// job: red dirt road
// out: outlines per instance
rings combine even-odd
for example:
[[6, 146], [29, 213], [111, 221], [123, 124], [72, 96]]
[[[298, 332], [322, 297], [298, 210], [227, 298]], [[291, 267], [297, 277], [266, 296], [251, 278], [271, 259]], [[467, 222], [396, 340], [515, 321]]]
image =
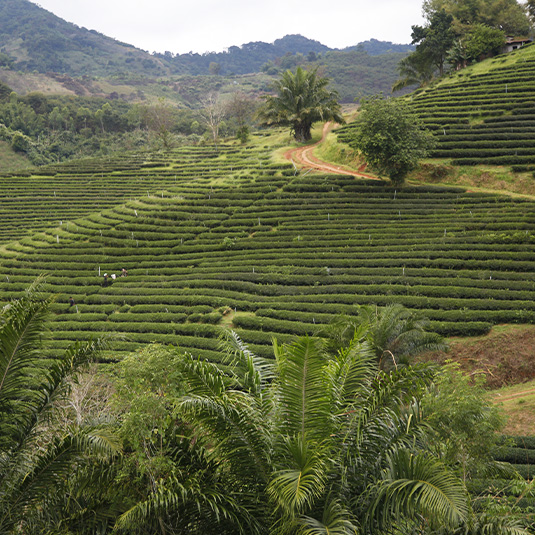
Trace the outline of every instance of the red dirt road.
[[294, 165], [326, 173], [340, 174], [361, 177], [370, 179], [379, 180], [377, 177], [358, 171], [350, 170], [320, 160], [313, 155], [313, 151], [319, 144], [323, 142], [326, 136], [333, 127], [333, 123], [328, 122], [323, 126], [322, 139], [314, 144], [295, 148], [289, 150], [284, 154], [285, 158], [291, 161]]

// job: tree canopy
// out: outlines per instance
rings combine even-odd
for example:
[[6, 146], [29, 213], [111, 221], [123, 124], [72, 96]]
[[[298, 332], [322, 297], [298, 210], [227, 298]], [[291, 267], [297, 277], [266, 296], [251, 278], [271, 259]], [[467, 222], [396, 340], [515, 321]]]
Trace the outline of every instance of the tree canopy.
[[402, 185], [407, 174], [416, 167], [420, 159], [424, 158], [435, 142], [431, 133], [424, 128], [420, 120], [408, 107], [403, 101], [378, 97], [363, 101], [357, 123], [357, 127], [349, 144], [361, 152], [367, 161], [376, 171], [389, 177], [393, 184], [398, 186]]
[[329, 78], [317, 76], [317, 70], [307, 71], [298, 66], [295, 73], [289, 70], [283, 73], [280, 79], [274, 82], [273, 87], [276, 95], [267, 95], [265, 103], [259, 113], [260, 119], [267, 125], [273, 125], [290, 126], [295, 139], [300, 142], [305, 142], [311, 140], [311, 129], [314, 122], [331, 120], [341, 123], [345, 122], [342, 115], [337, 92], [327, 89]]
[[442, 76], [447, 69], [448, 64], [457, 69], [499, 53], [505, 43], [506, 35], [519, 36], [526, 36], [531, 29], [530, 18], [534, 10], [529, 3], [526, 8], [513, 0], [425, 0], [422, 7], [427, 23], [423, 26], [412, 26], [412, 43], [417, 45], [416, 50], [399, 64], [398, 70], [401, 77], [393, 86], [394, 91], [415, 83], [423, 86], [436, 74]]
[[82, 485], [84, 469], [90, 465], [95, 468], [120, 451], [119, 441], [106, 425], [75, 425], [59, 426], [55, 417], [58, 402], [68, 391], [67, 378], [85, 364], [104, 346], [101, 340], [75, 344], [54, 358], [44, 359], [41, 353], [43, 346], [42, 337], [51, 300], [40, 293], [44, 281], [38, 279], [21, 298], [5, 306], [0, 313], [0, 534], [37, 533], [46, 526], [55, 528], [65, 513], [59, 503], [65, 503]]

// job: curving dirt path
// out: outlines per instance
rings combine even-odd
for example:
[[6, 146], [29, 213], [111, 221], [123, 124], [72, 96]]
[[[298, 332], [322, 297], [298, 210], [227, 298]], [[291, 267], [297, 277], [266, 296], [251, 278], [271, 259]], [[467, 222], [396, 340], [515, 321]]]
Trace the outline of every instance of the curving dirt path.
[[309, 169], [330, 173], [354, 176], [377, 180], [381, 180], [377, 177], [359, 171], [349, 170], [339, 166], [322, 161], [315, 157], [313, 153], [314, 149], [324, 141], [327, 135], [334, 126], [332, 122], [326, 122], [323, 127], [321, 140], [313, 144], [294, 148], [285, 152], [284, 157], [296, 165]]

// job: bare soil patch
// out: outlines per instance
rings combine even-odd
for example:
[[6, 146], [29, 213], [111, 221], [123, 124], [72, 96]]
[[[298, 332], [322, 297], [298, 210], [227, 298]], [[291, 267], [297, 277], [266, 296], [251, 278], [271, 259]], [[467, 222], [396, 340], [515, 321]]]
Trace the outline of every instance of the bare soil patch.
[[464, 372], [469, 373], [485, 372], [487, 379], [488, 388], [495, 389], [514, 384], [524, 383], [535, 378], [535, 325], [522, 325], [520, 326], [503, 326], [495, 327], [487, 336], [462, 339], [451, 339], [449, 352], [436, 352], [425, 355], [422, 359], [443, 363], [447, 360], [458, 362]]

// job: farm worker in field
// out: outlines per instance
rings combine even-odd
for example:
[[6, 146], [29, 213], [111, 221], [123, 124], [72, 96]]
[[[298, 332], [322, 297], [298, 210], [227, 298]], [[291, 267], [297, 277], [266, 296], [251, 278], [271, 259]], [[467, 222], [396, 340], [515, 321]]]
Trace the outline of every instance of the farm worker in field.
[[122, 268], [121, 275], [121, 277], [126, 277], [128, 274], [127, 270], [124, 268]]
[[104, 281], [103, 282], [103, 287], [106, 287], [108, 282], [108, 275], [106, 272], [103, 276]]
[[71, 298], [70, 296], [69, 301], [69, 308], [75, 305], [75, 301], [72, 296]]

